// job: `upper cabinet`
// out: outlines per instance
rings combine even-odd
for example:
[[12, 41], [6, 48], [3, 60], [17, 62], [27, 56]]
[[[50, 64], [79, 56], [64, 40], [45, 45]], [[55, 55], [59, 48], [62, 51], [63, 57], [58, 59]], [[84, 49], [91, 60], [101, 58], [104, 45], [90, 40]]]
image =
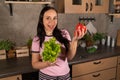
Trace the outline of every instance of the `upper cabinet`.
[[112, 13], [111, 11], [109, 15], [114, 16], [116, 18], [120, 18], [120, 0], [114, 0], [113, 7], [113, 9]]
[[64, 4], [64, 9], [65, 13], [108, 13], [109, 9], [108, 10], [109, 6], [109, 0], [64, 0], [65, 2], [64, 1], [65, 6]]
[[120, 0], [114, 0], [114, 5], [119, 4], [120, 4]]

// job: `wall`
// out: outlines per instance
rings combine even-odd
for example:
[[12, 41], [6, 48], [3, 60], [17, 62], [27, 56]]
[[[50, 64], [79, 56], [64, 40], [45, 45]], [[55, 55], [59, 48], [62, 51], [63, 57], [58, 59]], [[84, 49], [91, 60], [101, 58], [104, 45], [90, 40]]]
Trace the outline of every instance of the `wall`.
[[[19, 46], [25, 45], [29, 37], [33, 37], [36, 33], [37, 24], [38, 20], [39, 14], [42, 8], [42, 5], [38, 5], [30, 4], [29, 5], [23, 4], [13, 4], [13, 16], [10, 15], [9, 8], [8, 4], [4, 4], [1, 0], [0, 9], [0, 39], [9, 39], [16, 42]], [[79, 21], [78, 18], [81, 17], [95, 17], [96, 20], [92, 22], [94, 26], [95, 26], [98, 31], [99, 32], [103, 32], [107, 33], [112, 37], [116, 38], [117, 30], [120, 29], [120, 19], [115, 18], [112, 24], [110, 21], [110, 17], [106, 14], [67, 14], [59, 13], [59, 18], [58, 22], [59, 28], [65, 28], [70, 32], [71, 38], [73, 35], [74, 28]], [[86, 24], [88, 23], [87, 21]]]

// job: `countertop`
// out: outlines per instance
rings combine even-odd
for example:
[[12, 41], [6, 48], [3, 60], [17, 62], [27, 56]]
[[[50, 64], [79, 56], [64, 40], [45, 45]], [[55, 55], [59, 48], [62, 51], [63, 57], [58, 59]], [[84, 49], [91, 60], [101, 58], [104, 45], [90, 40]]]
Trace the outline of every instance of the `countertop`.
[[23, 57], [19, 58], [10, 59], [6, 60], [8, 59], [0, 60], [0, 78], [9, 76], [21, 74], [33, 72], [36, 72], [38, 70], [33, 69], [31, 63], [31, 58], [29, 57]]
[[[13, 59], [4, 60], [0, 60], [0, 78], [14, 75], [28, 73], [38, 71], [34, 69], [33, 70], [31, 63], [31, 57], [23, 57], [19, 58]], [[74, 56], [73, 60], [69, 61], [69, 65], [77, 64], [78, 63], [82, 63], [95, 60], [106, 58], [115, 56], [119, 56], [120, 54], [120, 47], [116, 47], [114, 48], [103, 46], [99, 46], [97, 51], [94, 53], [87, 53], [85, 49], [85, 48], [78, 47], [77, 50], [75, 57]]]
[[119, 56], [120, 54], [120, 46], [118, 47], [113, 47], [115, 48], [104, 46], [99, 45], [97, 50], [95, 51], [97, 52], [91, 53], [87, 53], [86, 49], [81, 47], [78, 47], [77, 50], [75, 57], [70, 61], [69, 60], [69, 65], [77, 64], [78, 63], [82, 63], [90, 61], [92, 61], [105, 58], [116, 56]]

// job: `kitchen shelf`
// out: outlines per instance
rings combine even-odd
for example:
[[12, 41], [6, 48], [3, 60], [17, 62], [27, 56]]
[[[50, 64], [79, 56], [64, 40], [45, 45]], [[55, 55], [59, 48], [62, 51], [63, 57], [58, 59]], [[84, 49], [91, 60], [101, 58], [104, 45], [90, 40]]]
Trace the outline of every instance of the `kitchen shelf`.
[[111, 22], [113, 22], [114, 16], [116, 18], [120, 18], [120, 13], [111, 13], [107, 15], [111, 16], [110, 17]]
[[120, 18], [120, 13], [112, 13], [108, 15], [113, 16], [116, 18]]
[[114, 3], [112, 4], [116, 5], [120, 4], [120, 1], [116, 1], [114, 0]]
[[30, 1], [32, 2], [28, 1], [5, 1], [6, 4], [9, 4], [10, 10], [10, 15], [13, 16], [13, 5], [11, 4], [36, 4], [47, 5], [52, 3], [49, 1], [38, 1], [34, 2]]
[[51, 2], [47, 1], [49, 2], [40, 1], [42, 2], [35, 2], [23, 1], [5, 1], [5, 3], [10, 4], [10, 3], [13, 4], [51, 4]]

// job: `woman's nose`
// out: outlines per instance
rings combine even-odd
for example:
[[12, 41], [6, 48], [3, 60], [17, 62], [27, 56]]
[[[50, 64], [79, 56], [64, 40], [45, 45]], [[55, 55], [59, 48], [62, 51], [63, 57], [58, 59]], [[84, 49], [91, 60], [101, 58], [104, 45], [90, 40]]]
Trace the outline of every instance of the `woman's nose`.
[[49, 22], [51, 23], [55, 23], [55, 20], [51, 19]]

